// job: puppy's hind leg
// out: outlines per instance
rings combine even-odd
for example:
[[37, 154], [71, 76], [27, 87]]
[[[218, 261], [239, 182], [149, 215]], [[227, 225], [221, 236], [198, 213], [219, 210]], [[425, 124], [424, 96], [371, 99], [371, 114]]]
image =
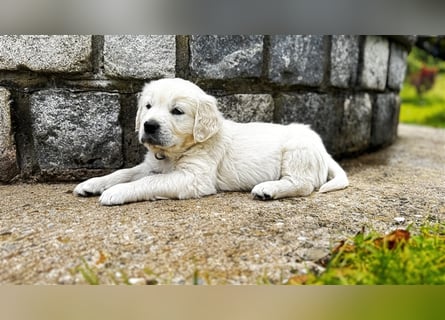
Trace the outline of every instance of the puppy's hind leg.
[[257, 185], [253, 188], [251, 193], [255, 199], [266, 200], [270, 200], [288, 197], [307, 196], [311, 194], [314, 190], [313, 185], [308, 181], [289, 176], [284, 176], [280, 180], [264, 182]]
[[283, 153], [281, 172], [281, 179], [274, 181], [267, 181], [259, 184], [254, 187], [251, 192], [255, 199], [268, 200], [290, 197], [307, 196], [309, 195], [324, 182], [327, 176], [327, 165], [323, 164], [322, 157], [316, 149], [302, 147], [297, 150], [288, 151]]

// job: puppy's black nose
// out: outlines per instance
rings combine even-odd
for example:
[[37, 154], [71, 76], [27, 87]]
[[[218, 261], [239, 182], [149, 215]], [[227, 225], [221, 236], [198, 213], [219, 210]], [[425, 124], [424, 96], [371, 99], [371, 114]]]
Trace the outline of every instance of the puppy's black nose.
[[146, 134], [153, 134], [157, 132], [160, 127], [159, 123], [158, 122], [153, 120], [149, 120], [144, 123], [144, 130]]

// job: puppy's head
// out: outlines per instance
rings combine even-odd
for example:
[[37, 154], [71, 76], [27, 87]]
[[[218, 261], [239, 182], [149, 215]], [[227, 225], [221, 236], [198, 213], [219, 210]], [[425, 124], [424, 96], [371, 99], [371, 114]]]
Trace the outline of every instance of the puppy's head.
[[138, 131], [139, 141], [147, 147], [151, 149], [158, 149], [170, 152], [180, 152], [185, 150], [197, 143], [204, 142], [218, 132], [222, 123], [222, 116], [218, 110], [215, 98], [207, 94], [197, 86], [190, 82], [179, 78], [173, 79], [164, 79], [153, 81], [145, 85], [138, 102], [138, 112], [137, 110], [135, 129]]

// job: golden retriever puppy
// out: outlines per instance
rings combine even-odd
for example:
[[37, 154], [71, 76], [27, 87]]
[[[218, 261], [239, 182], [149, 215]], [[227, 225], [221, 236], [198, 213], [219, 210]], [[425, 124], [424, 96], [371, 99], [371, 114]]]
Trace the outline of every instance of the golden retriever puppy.
[[255, 199], [268, 200], [286, 197], [306, 196], [318, 189], [320, 193], [341, 189], [348, 186], [348, 180], [344, 171], [327, 152], [319, 136], [306, 125], [300, 124], [283, 125], [268, 123], [238, 123], [225, 119], [218, 110], [216, 100], [191, 82], [177, 78], [153, 81], [145, 86], [139, 99], [136, 120], [139, 141], [147, 147], [148, 152], [143, 163], [132, 168], [119, 170], [106, 176], [93, 178], [77, 185], [73, 193], [82, 196], [101, 194], [100, 201], [101, 205], [115, 205], [138, 201], [164, 199], [185, 199], [202, 197], [222, 191], [250, 191]]

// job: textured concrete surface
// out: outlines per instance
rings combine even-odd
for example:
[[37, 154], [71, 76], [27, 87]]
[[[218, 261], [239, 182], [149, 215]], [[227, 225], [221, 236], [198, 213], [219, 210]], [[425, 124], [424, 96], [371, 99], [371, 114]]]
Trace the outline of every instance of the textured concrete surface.
[[231, 283], [252, 284], [265, 282], [282, 283], [292, 274], [304, 272], [309, 268], [320, 269], [315, 262], [326, 255], [336, 242], [352, 236], [364, 226], [369, 230], [384, 232], [413, 224], [413, 229], [425, 222], [444, 222], [445, 216], [444, 182], [445, 130], [401, 125], [399, 129], [399, 137], [395, 144], [381, 151], [342, 161], [350, 179], [350, 187], [341, 191], [325, 194], [315, 193], [305, 198], [293, 198], [269, 202], [253, 201], [248, 193], [224, 193], [196, 200], [144, 202], [115, 207], [100, 207], [96, 198], [80, 198], [72, 196], [73, 184], [21, 184], [0, 186], [0, 283], [56, 284], [86, 283], [81, 270], [88, 273], [85, 262], [101, 283], [121, 283], [125, 281], [136, 284], [147, 283], [187, 283], [224, 284]]

